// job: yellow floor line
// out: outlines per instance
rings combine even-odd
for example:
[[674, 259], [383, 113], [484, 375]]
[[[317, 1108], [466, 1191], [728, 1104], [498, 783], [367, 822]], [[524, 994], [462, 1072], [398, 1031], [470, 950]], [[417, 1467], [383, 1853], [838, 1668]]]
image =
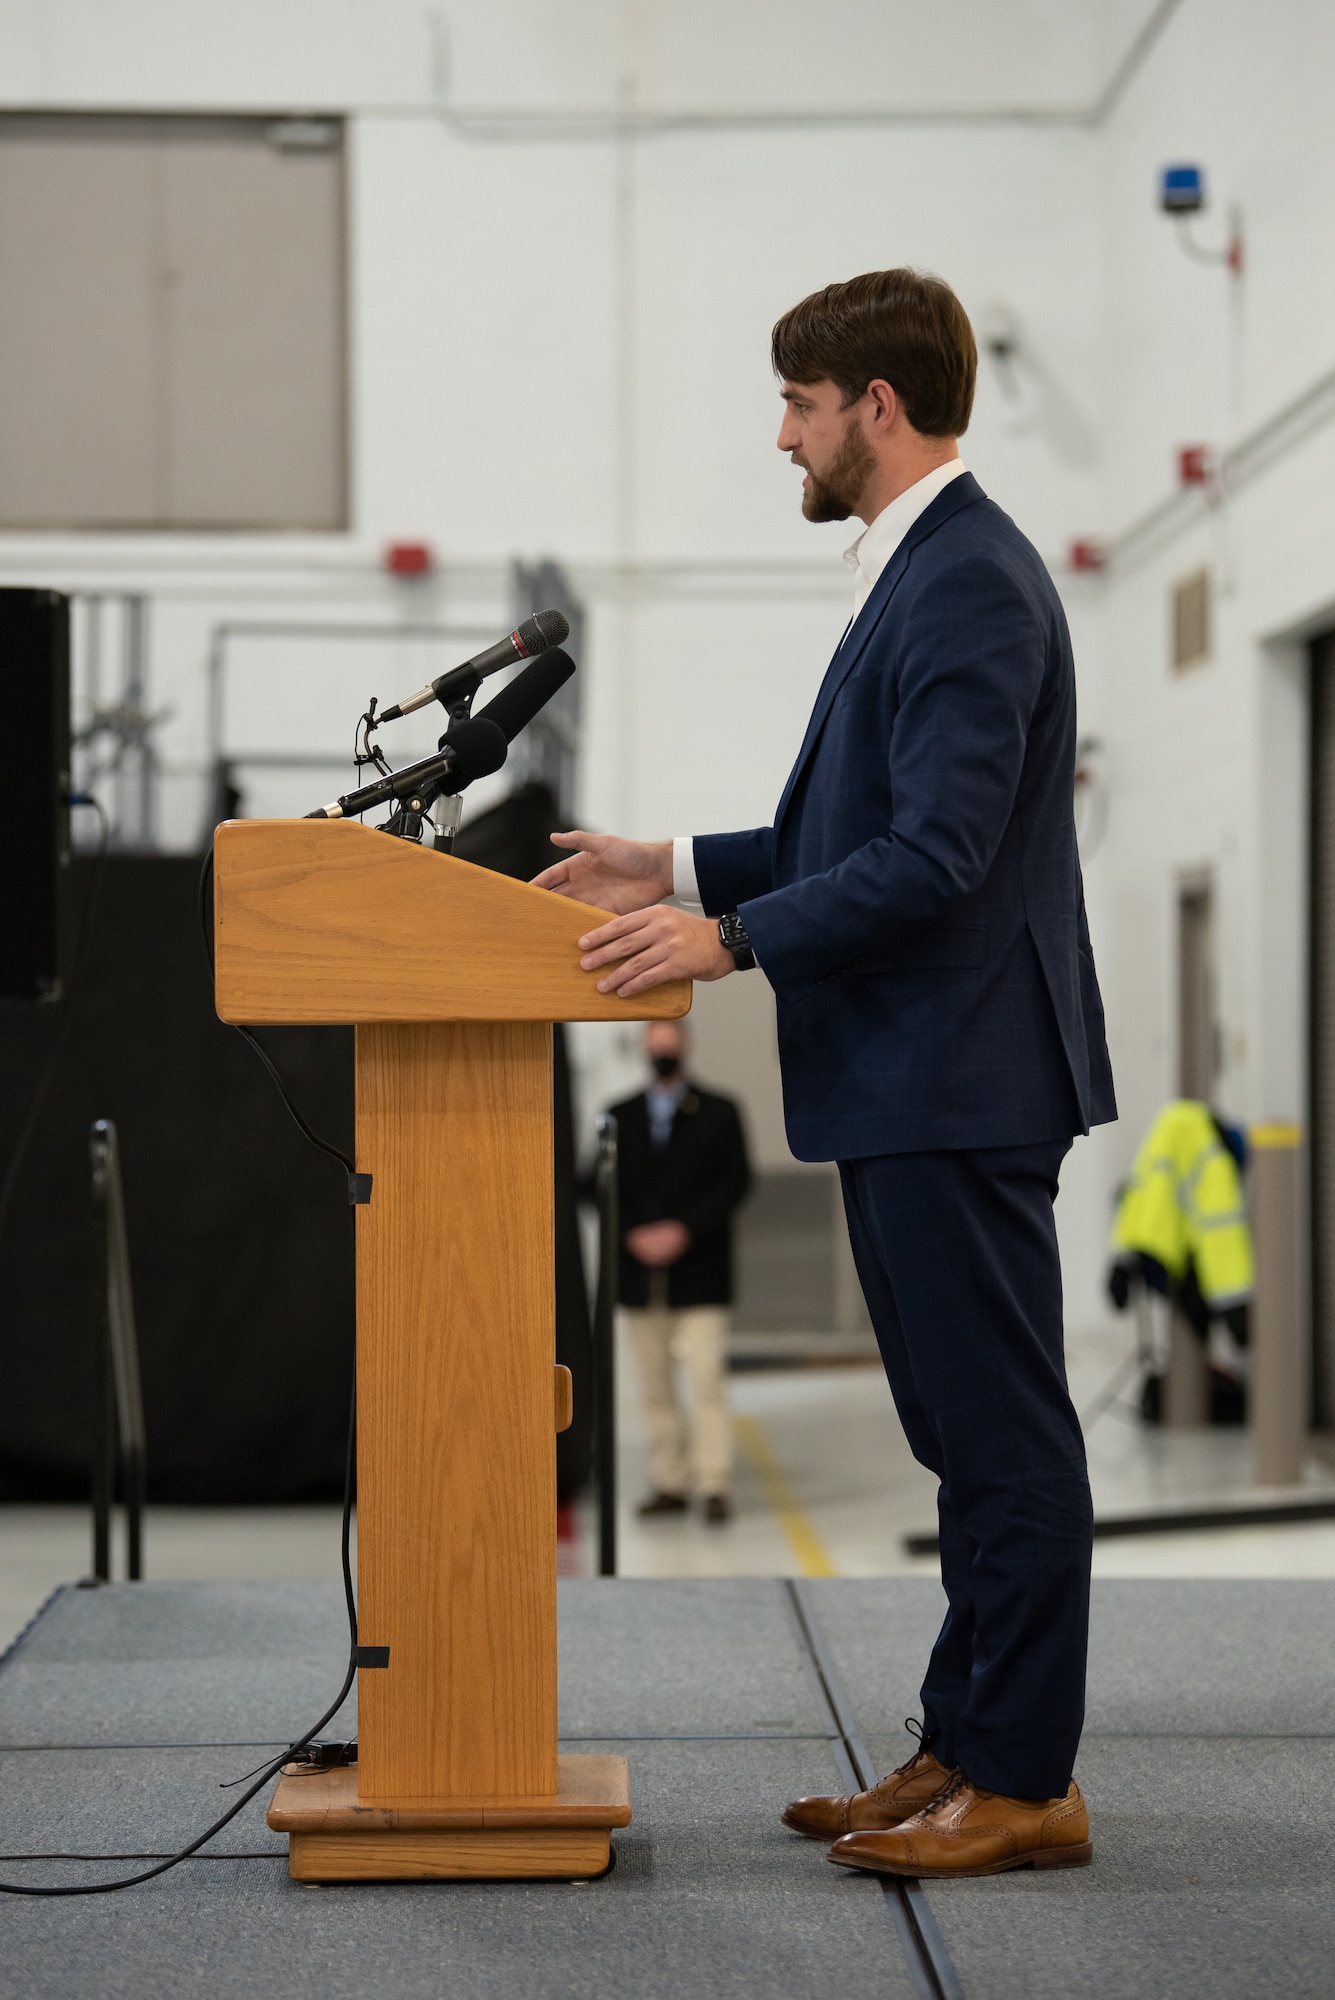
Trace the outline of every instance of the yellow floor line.
[[837, 1576], [837, 1568], [779, 1465], [765, 1430], [757, 1420], [747, 1415], [734, 1418], [736, 1439], [743, 1458], [759, 1478], [766, 1499], [778, 1518], [804, 1576]]

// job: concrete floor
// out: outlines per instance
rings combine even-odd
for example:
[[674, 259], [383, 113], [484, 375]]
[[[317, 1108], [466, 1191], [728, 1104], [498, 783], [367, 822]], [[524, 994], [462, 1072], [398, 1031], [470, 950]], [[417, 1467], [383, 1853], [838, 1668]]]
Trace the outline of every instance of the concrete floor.
[[[644, 1437], [628, 1355], [619, 1369], [621, 1515], [620, 1568], [626, 1575], [834, 1574], [852, 1577], [935, 1574], [936, 1559], [906, 1556], [903, 1535], [935, 1527], [935, 1481], [908, 1451], [879, 1364], [740, 1374], [732, 1379], [732, 1402], [738, 1422], [737, 1517], [727, 1528], [707, 1527], [697, 1518], [638, 1522], [632, 1509], [648, 1483]], [[1238, 1498], [1253, 1487], [1251, 1439], [1243, 1430], [1169, 1431], [1146, 1427], [1124, 1403], [1104, 1412], [1086, 1433], [1096, 1512], [1102, 1514]], [[1096, 1576], [1335, 1576], [1334, 1522], [1115, 1539], [1095, 1545]], [[1072, 1337], [1068, 1350], [1069, 1377], [1077, 1409], [1089, 1408], [1132, 1347], [1130, 1329]], [[1335, 1493], [1332, 1469], [1314, 1461], [1305, 1468], [1304, 1489]], [[815, 1549], [823, 1550], [829, 1567], [813, 1567]]]
[[[934, 1526], [934, 1480], [909, 1455], [878, 1365], [743, 1372], [731, 1378], [739, 1441], [734, 1521], [710, 1528], [697, 1517], [640, 1522], [633, 1511], [647, 1484], [645, 1442], [629, 1355], [623, 1354], [619, 1371], [620, 1479], [620, 1569], [627, 1576], [932, 1575], [936, 1560], [905, 1556], [902, 1536]], [[152, 1508], [146, 1527], [146, 1570], [158, 1580], [268, 1580], [337, 1578], [338, 1509], [308, 1508]], [[1101, 1513], [1238, 1496], [1251, 1486], [1250, 1444], [1243, 1431], [1149, 1431], [1129, 1414], [1114, 1408], [1092, 1425], [1088, 1441], [1096, 1508]], [[1334, 1522], [1100, 1541], [1095, 1548], [1095, 1574], [1105, 1576], [1335, 1577]], [[9, 1641], [56, 1585], [88, 1572], [90, 1523], [84, 1507], [0, 1507], [0, 1647]], [[1070, 1373], [1077, 1407], [1088, 1407], [1127, 1350], [1121, 1332], [1071, 1340]], [[577, 1542], [563, 1550], [562, 1572], [588, 1575], [593, 1562], [590, 1508], [577, 1509]], [[1335, 1491], [1335, 1475], [1314, 1462], [1304, 1476], [1309, 1489]]]

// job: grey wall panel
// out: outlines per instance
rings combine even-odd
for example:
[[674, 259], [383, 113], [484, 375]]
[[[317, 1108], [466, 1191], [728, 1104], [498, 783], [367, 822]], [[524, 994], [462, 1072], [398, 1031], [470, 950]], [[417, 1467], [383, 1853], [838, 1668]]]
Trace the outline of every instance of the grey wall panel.
[[169, 517], [179, 525], [333, 528], [344, 523], [343, 434], [344, 374], [342, 292], [343, 181], [340, 151], [284, 152], [267, 143], [262, 126], [228, 126], [215, 136], [200, 128], [168, 148], [163, 159], [168, 373], [164, 384], [170, 467]]
[[7, 526], [121, 526], [155, 519], [163, 510], [162, 439], [158, 390], [162, 361], [156, 293], [158, 192], [155, 148], [117, 120], [0, 120], [0, 524]]
[[329, 145], [293, 150], [273, 142], [273, 122], [256, 118], [0, 117], [0, 527], [334, 529], [346, 523], [344, 196], [341, 128], [328, 122]]

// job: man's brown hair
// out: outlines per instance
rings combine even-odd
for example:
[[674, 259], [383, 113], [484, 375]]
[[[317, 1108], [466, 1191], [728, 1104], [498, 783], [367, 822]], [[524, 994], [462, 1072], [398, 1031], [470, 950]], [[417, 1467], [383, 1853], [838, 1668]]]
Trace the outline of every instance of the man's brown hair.
[[976, 382], [977, 352], [971, 325], [958, 299], [942, 280], [906, 267], [868, 273], [828, 286], [797, 303], [778, 320], [772, 335], [772, 363], [779, 378], [805, 385], [829, 378], [839, 387], [846, 407], [861, 398], [872, 380], [883, 379], [896, 390], [912, 429], [931, 437], [957, 437], [968, 427]]

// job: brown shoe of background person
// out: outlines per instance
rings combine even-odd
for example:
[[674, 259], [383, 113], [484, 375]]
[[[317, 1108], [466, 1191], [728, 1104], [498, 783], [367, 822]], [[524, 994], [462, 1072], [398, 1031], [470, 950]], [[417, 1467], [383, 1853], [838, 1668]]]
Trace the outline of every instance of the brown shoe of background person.
[[893, 1828], [919, 1811], [947, 1784], [950, 1774], [929, 1750], [921, 1749], [872, 1788], [850, 1795], [804, 1797], [790, 1804], [781, 1815], [782, 1823], [805, 1836], [829, 1840], [856, 1830], [882, 1830]]
[[704, 1520], [710, 1524], [720, 1524], [728, 1522], [732, 1517], [733, 1505], [730, 1495], [721, 1493], [708, 1495], [704, 1503]]
[[1065, 1798], [1036, 1800], [1004, 1796], [977, 1788], [958, 1772], [927, 1808], [888, 1831], [852, 1831], [834, 1844], [828, 1857], [832, 1862], [880, 1873], [927, 1879], [989, 1875], [1025, 1867], [1043, 1868], [1087, 1865], [1092, 1859], [1087, 1810], [1078, 1786], [1073, 1781]]
[[650, 1517], [669, 1514], [677, 1514], [687, 1511], [690, 1505], [687, 1495], [655, 1491], [639, 1504], [636, 1511], [639, 1517]]

